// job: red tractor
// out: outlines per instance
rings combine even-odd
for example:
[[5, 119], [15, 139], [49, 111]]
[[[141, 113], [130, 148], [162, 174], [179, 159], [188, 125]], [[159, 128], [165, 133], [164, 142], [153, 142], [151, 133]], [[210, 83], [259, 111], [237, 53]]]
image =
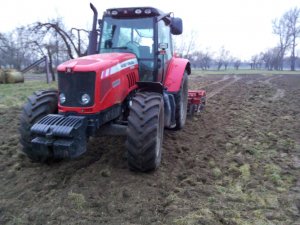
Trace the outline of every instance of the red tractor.
[[[198, 110], [201, 103], [205, 104], [205, 91], [199, 96], [192, 93], [188, 99], [188, 75], [192, 73], [189, 61], [173, 55], [172, 41], [171, 34], [178, 35], [182, 33], [182, 19], [171, 17], [171, 13], [164, 13], [157, 9], [149, 7], [123, 8], [108, 9], [104, 12], [103, 19], [98, 21], [96, 8], [91, 4], [94, 14], [93, 27], [89, 39], [88, 56], [70, 60], [58, 66], [58, 90], [44, 90], [35, 92], [24, 106], [20, 119], [20, 131], [23, 150], [33, 161], [43, 162], [50, 159], [75, 158], [86, 152], [88, 137], [95, 135], [127, 135], [126, 145], [128, 164], [130, 169], [143, 172], [156, 169], [161, 161], [164, 128], [176, 130], [182, 129], [186, 121], [188, 108], [193, 111]], [[188, 103], [197, 102], [197, 107], [188, 107]], [[100, 27], [100, 36], [97, 27], [97, 20]]]

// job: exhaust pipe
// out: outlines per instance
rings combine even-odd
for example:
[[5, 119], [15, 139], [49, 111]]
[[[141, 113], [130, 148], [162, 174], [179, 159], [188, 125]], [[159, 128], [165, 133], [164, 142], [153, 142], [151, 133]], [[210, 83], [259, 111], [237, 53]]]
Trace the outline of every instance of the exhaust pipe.
[[93, 24], [92, 29], [89, 34], [89, 43], [88, 50], [87, 54], [89, 55], [96, 54], [97, 52], [97, 40], [98, 36], [97, 29], [97, 25], [98, 13], [96, 7], [91, 3], [90, 2], [90, 7], [92, 10], [94, 14], [93, 17]]

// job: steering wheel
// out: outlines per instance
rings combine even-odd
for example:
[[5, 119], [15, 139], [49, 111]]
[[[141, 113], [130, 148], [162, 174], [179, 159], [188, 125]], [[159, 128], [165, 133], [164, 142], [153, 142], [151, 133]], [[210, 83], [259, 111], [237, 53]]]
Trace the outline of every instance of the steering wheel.
[[126, 47], [132, 51], [132, 53], [134, 53], [137, 57], [138, 58], [140, 57], [139, 50], [139, 46], [140, 46], [138, 42], [132, 41], [130, 41], [126, 43]]

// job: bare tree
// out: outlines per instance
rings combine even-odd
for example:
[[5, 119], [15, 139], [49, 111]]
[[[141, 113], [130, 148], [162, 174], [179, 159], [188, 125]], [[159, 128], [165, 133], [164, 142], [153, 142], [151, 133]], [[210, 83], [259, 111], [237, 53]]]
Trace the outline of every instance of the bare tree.
[[283, 70], [283, 60], [286, 53], [286, 51], [290, 46], [291, 44], [290, 33], [289, 29], [287, 25], [286, 15], [283, 16], [283, 17], [278, 20], [279, 19], [275, 19], [273, 22], [273, 33], [279, 36], [279, 44], [278, 48], [279, 48], [278, 56], [279, 64], [280, 64], [278, 69]]
[[280, 57], [281, 52], [279, 48], [274, 48], [270, 49], [262, 54], [262, 61], [264, 62], [265, 66], [265, 68], [269, 70], [274, 70], [272, 69], [278, 70], [281, 66], [281, 55]]
[[191, 59], [191, 61], [194, 66], [199, 68], [199, 67], [203, 70], [208, 70], [212, 61], [212, 56], [211, 52], [207, 49], [204, 51], [199, 51], [193, 52]]
[[6, 34], [0, 33], [0, 53], [7, 53], [7, 49], [6, 48], [7, 44], [6, 44], [8, 40], [7, 39], [5, 35]]
[[264, 64], [263, 59], [263, 57], [264, 53], [260, 53], [260, 54], [253, 55], [251, 58], [251, 60], [250, 65], [251, 69], [255, 70], [256, 69], [261, 69], [263, 62]]
[[198, 32], [194, 30], [189, 31], [191, 32], [187, 32], [182, 35], [178, 36], [174, 36], [173, 39], [174, 46], [173, 46], [176, 53], [178, 53], [183, 56], [186, 57], [188, 57], [197, 47], [197, 40]]
[[237, 59], [234, 59], [233, 62], [234, 67], [237, 71], [238, 70], [241, 64], [241, 60]]
[[54, 68], [63, 61], [72, 58], [85, 55], [87, 53], [88, 31], [81, 29], [73, 28], [70, 30], [66, 29], [62, 20], [60, 19], [55, 19], [45, 23], [38, 22], [25, 27], [23, 26], [16, 29], [9, 33], [0, 33], [0, 67], [5, 66], [21, 69], [46, 56], [47, 56], [51, 73], [54, 81], [55, 79], [55, 73]]
[[222, 58], [218, 58], [216, 61], [217, 65], [217, 69], [220, 70], [223, 65], [223, 63], [224, 63]]
[[7, 66], [12, 67], [18, 69], [20, 69], [29, 62], [32, 56], [29, 52], [28, 50], [29, 46], [27, 41], [30, 36], [27, 31], [26, 27], [21, 27], [17, 28], [13, 31], [9, 33], [3, 34], [0, 35], [0, 51], [1, 65], [3, 66]]
[[202, 61], [203, 68], [204, 70], [208, 70], [210, 67], [210, 65], [212, 61], [212, 53], [211, 53], [207, 50], [203, 52], [203, 56]]
[[218, 55], [215, 61], [216, 61], [218, 71], [219, 70], [220, 70], [223, 65], [224, 65], [226, 71], [229, 61], [228, 63], [229, 59], [229, 51], [224, 48], [224, 47], [225, 46], [221, 47]]
[[295, 56], [296, 40], [299, 36], [300, 38], [300, 8], [295, 7], [284, 14], [284, 18], [286, 21], [286, 25], [289, 32], [290, 39], [291, 45], [291, 70], [294, 71], [295, 69], [296, 56]]
[[[79, 53], [83, 52], [82, 51], [82, 45], [85, 45], [84, 48], [86, 52], [88, 46], [87, 45], [85, 41], [81, 38], [81, 32], [85, 32], [85, 34], [86, 34], [90, 33], [86, 30], [85, 29], [71, 28], [71, 32], [73, 35], [73, 31], [76, 31], [77, 35], [77, 48]], [[82, 54], [84, 55], [87, 53], [85, 52]]]
[[[74, 28], [69, 31], [65, 28], [62, 20], [61, 19], [57, 19], [46, 23], [37, 22], [37, 23], [33, 25], [31, 29], [33, 33], [39, 33], [43, 36], [47, 36], [54, 39], [55, 35], [59, 36], [64, 44], [66, 48], [68, 56], [72, 59], [76, 57], [80, 57], [81, 56], [86, 55], [87, 51], [86, 49], [82, 50], [81, 46], [83, 41], [88, 39], [87, 38], [88, 31], [81, 29], [76, 29]], [[83, 31], [87, 37], [83, 38], [82, 37], [79, 33]], [[72, 32], [72, 30], [77, 30], [77, 36], [75, 36]]]
[[255, 55], [251, 57], [251, 63], [250, 64], [251, 70], [254, 70], [256, 68], [257, 56], [258, 55]]
[[257, 67], [255, 68], [262, 69], [262, 67], [264, 63], [263, 58], [264, 54], [262, 51], [258, 56], [257, 63]]
[[[87, 37], [88, 31], [82, 29], [72, 28], [71, 30], [67, 30], [64, 25], [63, 21], [60, 19], [56, 19], [49, 22], [45, 23], [38, 22], [30, 26], [30, 29], [32, 36], [31, 40], [36, 49], [38, 49], [42, 56], [47, 56], [49, 60], [49, 65], [50, 71], [52, 75], [52, 79], [55, 80], [55, 71], [52, 69], [55, 67], [62, 61], [72, 58], [79, 57], [87, 54]], [[75, 31], [75, 34], [71, 33]], [[84, 35], [80, 34], [83, 32]]]
[[228, 67], [233, 61], [233, 56], [232, 58], [229, 54], [229, 50], [228, 52], [228, 54], [229, 55], [225, 56], [224, 61], [224, 67], [226, 71]]
[[279, 36], [279, 47], [278, 45], [279, 51], [279, 56], [280, 64], [279, 69], [282, 70], [283, 68], [283, 61], [287, 50], [290, 49], [291, 51], [290, 61], [291, 63], [291, 71], [295, 70], [295, 66], [296, 58], [295, 52], [297, 43], [296, 42], [298, 37], [300, 37], [300, 8], [294, 7], [296, 8], [291, 9], [284, 14], [280, 19], [277, 19], [273, 21], [273, 33]]
[[6, 34], [0, 33], [0, 68], [5, 65], [5, 57], [4, 57], [7, 53], [8, 52], [7, 45], [8, 47], [7, 43], [8, 41], [5, 35]]

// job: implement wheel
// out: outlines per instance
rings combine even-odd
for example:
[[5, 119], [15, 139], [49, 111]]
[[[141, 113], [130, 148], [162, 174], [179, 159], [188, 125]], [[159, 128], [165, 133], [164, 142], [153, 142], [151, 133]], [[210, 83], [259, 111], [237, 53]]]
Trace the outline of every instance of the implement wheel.
[[162, 95], [158, 93], [148, 92], [144, 92], [140, 93], [137, 93], [136, 96], [132, 99], [132, 103], [129, 114], [128, 121], [127, 138], [126, 145], [128, 156], [128, 164], [130, 169], [136, 171], [147, 172], [156, 169], [160, 164], [161, 160], [162, 148], [164, 125], [164, 106], [163, 99]]
[[23, 109], [20, 116], [20, 125], [19, 129], [20, 135], [20, 140], [22, 147], [22, 151], [32, 160], [38, 162], [43, 162], [52, 157], [50, 153], [44, 154], [46, 153], [37, 152], [33, 151], [31, 142], [35, 137], [31, 134], [30, 130], [33, 125], [46, 115], [50, 114], [54, 114], [58, 111], [57, 107], [58, 103], [58, 91], [53, 89], [49, 90], [42, 90], [34, 92], [34, 94], [28, 97], [28, 101], [24, 104]]

